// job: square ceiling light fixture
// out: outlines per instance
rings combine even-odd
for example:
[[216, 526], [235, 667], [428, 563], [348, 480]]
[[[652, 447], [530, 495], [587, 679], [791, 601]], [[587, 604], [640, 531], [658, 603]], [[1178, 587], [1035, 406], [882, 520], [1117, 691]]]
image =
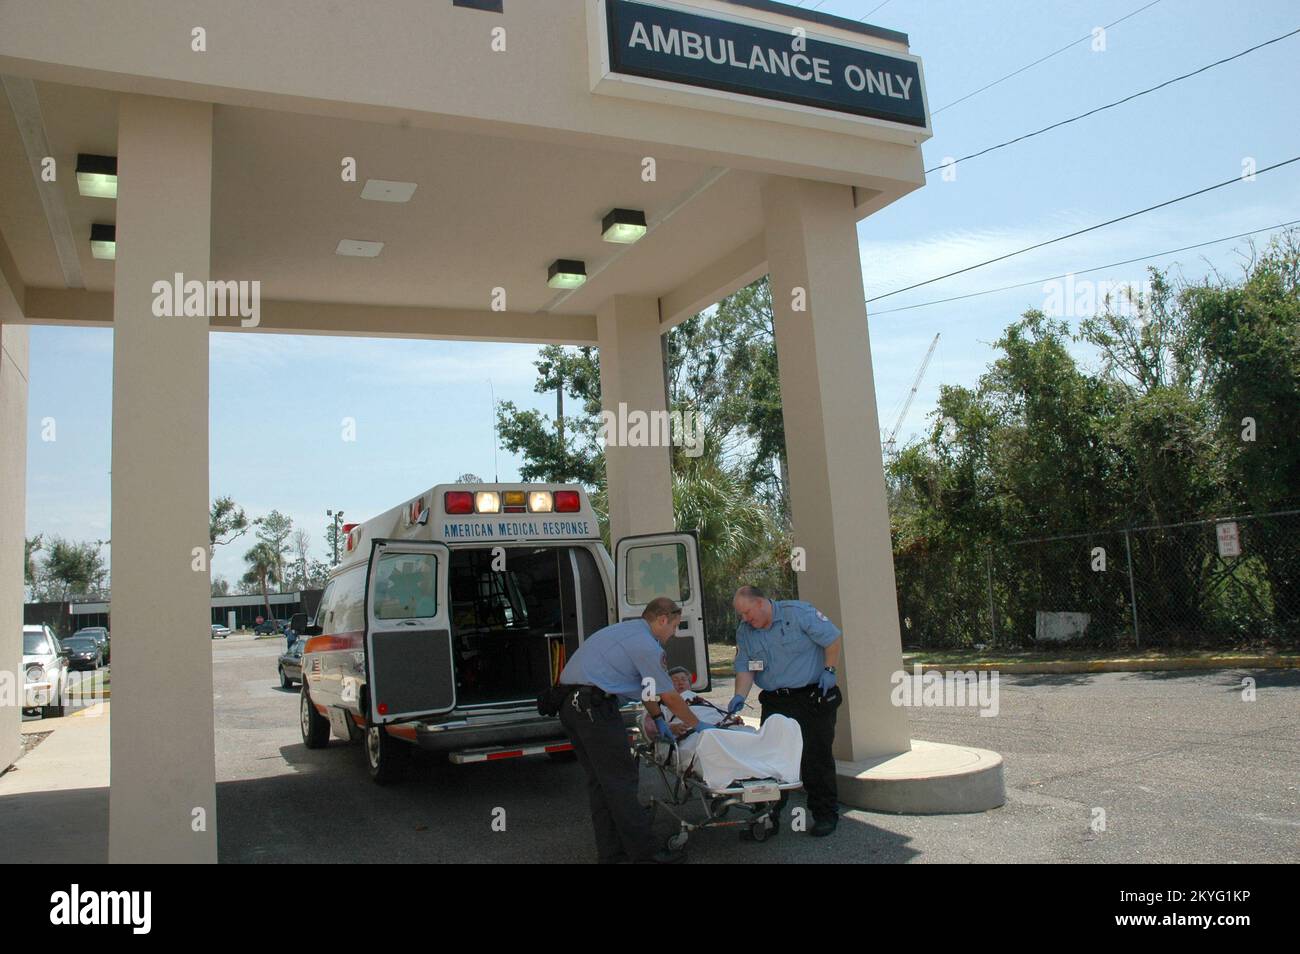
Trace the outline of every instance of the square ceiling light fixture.
[[417, 187], [417, 183], [369, 179], [365, 184], [361, 193], [361, 198], [374, 201], [404, 203], [409, 201]]
[[345, 239], [340, 240], [336, 249], [336, 254], [345, 256], [374, 258], [378, 256], [384, 246], [384, 242], [377, 242]]
[[117, 161], [116, 157], [87, 154], [77, 154], [76, 175], [79, 193], [83, 196], [115, 199], [117, 195]]
[[587, 276], [584, 262], [579, 260], [558, 259], [550, 265], [548, 272], [548, 287], [562, 289], [575, 289], [585, 283]]
[[104, 260], [115, 260], [115, 226], [110, 224], [92, 224], [90, 239], [91, 250], [94, 258]]
[[648, 230], [644, 211], [615, 208], [605, 215], [602, 222], [602, 239], [607, 242], [622, 244], [632, 244], [644, 236]]

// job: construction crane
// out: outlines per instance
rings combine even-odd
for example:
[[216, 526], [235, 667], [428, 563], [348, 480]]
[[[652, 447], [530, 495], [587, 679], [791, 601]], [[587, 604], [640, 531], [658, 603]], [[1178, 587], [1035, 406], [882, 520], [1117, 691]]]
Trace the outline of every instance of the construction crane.
[[894, 450], [896, 436], [911, 405], [916, 395], [923, 376], [927, 368], [941, 335], [936, 333], [922, 362], [904, 402], [902, 409], [883, 444], [884, 451], [888, 453]]

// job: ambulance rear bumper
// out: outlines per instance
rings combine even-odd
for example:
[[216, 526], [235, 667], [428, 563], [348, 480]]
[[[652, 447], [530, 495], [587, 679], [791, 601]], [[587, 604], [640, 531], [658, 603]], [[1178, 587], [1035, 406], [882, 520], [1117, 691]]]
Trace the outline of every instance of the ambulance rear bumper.
[[[416, 728], [416, 743], [422, 748], [432, 751], [447, 752], [495, 746], [509, 746], [532, 742], [547, 742], [565, 739], [566, 734], [558, 718], [538, 716], [535, 712], [528, 716], [499, 721], [480, 721], [472, 716], [439, 723], [417, 723]], [[636, 706], [627, 706], [621, 711], [626, 725], [633, 726], [637, 718]]]

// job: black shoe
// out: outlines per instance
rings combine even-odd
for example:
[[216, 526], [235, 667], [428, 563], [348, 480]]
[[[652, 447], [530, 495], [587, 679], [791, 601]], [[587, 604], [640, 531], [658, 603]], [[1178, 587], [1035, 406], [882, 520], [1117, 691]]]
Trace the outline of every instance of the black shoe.
[[830, 835], [836, 830], [838, 821], [837, 819], [825, 819], [815, 821], [809, 833], [814, 837], [824, 837]]

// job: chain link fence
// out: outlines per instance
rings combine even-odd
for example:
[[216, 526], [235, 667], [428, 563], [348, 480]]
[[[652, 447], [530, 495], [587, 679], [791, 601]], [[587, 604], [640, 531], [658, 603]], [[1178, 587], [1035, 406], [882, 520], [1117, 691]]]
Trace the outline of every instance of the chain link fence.
[[904, 642], [910, 648], [1029, 647], [1049, 645], [1093, 648], [1158, 647], [1217, 648], [1294, 647], [1300, 644], [1300, 510], [1013, 541], [979, 550], [954, 541], [916, 541], [894, 557]]

